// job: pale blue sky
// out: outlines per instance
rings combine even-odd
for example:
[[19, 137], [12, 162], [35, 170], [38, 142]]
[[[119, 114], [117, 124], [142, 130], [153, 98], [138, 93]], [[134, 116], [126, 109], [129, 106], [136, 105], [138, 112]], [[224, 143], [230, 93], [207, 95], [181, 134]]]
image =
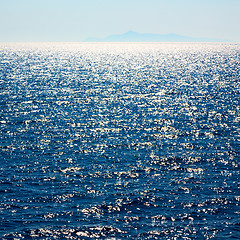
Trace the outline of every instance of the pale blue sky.
[[88, 37], [102, 37], [113, 34], [120, 34], [131, 30], [143, 33], [155, 33], [162, 34], [173, 33], [195, 37], [216, 38], [227, 39], [240, 42], [240, 0], [0, 0], [0, 42], [16, 41], [20, 42], [29, 41], [82, 41]]

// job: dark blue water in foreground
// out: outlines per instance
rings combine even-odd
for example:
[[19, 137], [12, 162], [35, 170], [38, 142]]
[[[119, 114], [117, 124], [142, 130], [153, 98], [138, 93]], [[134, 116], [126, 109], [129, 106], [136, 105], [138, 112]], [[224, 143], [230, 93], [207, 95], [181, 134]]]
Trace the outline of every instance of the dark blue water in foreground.
[[38, 44], [27, 45], [15, 44], [1, 44], [0, 49], [0, 219], [0, 238], [5, 239], [185, 239], [240, 239], [240, 185], [239, 181], [240, 137], [240, 44]]

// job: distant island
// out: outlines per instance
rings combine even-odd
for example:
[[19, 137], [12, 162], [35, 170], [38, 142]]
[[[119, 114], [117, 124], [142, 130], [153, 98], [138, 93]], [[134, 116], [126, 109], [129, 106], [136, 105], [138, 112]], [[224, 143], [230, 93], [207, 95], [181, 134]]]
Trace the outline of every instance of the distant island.
[[116, 35], [112, 35], [102, 38], [88, 38], [84, 41], [87, 42], [232, 42], [228, 40], [218, 39], [198, 38], [196, 38], [174, 34], [167, 34], [163, 35], [161, 34], [141, 33], [136, 32], [132, 31], [128, 31], [128, 32], [121, 34]]

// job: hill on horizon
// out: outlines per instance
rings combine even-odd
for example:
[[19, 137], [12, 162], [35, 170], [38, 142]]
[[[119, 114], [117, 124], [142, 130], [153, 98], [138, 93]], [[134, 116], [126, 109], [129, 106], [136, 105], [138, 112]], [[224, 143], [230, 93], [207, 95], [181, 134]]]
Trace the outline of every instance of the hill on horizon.
[[122, 34], [112, 35], [102, 38], [88, 38], [83, 42], [232, 42], [228, 40], [219, 39], [203, 38], [196, 38], [174, 34], [160, 34], [144, 33], [140, 33], [132, 31], [128, 31], [128, 32]]

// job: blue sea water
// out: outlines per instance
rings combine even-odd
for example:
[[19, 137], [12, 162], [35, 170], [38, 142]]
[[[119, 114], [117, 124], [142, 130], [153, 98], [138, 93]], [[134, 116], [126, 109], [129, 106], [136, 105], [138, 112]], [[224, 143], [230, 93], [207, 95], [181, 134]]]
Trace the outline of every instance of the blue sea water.
[[0, 44], [0, 232], [1, 239], [240, 239], [240, 187], [239, 178], [240, 104], [240, 44], [174, 43], [123, 43], [74, 43], [36, 44]]

